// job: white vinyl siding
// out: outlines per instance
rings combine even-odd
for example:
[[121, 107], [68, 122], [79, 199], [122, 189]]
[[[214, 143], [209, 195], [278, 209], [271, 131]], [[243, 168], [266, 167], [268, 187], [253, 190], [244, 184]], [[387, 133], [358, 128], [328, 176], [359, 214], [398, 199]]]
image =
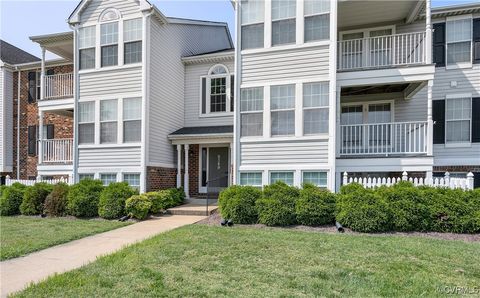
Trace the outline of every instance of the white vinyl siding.
[[305, 42], [317, 41], [322, 40], [329, 40], [330, 22], [330, 17], [329, 13], [330, 9], [330, 0], [305, 0], [304, 5], [304, 11], [305, 15], [304, 24], [304, 38]]
[[280, 171], [278, 172], [270, 172], [270, 184], [274, 184], [275, 182], [280, 181], [285, 183], [288, 185], [294, 185], [294, 172], [286, 171]]
[[295, 85], [291, 85], [271, 86], [271, 99], [270, 103], [271, 117], [271, 136], [278, 136], [295, 135]]
[[240, 173], [240, 185], [247, 185], [251, 186], [260, 187], [262, 186], [262, 172], [244, 172]]
[[104, 144], [107, 143], [117, 143], [118, 127], [117, 119], [118, 115], [118, 103], [116, 99], [114, 100], [104, 100], [100, 101], [100, 143]]
[[249, 0], [251, 1], [241, 2], [241, 38], [242, 50], [245, 49], [260, 48], [264, 47], [264, 16], [265, 2], [261, 0]]
[[79, 133], [79, 144], [93, 144], [95, 141], [95, 102], [91, 101], [92, 102], [80, 102], [78, 106], [80, 111], [78, 113], [79, 117], [78, 123]]
[[142, 66], [132, 67], [124, 69], [112, 69], [99, 72], [85, 73], [80, 73], [80, 98], [91, 97], [108, 96], [119, 93], [126, 94], [124, 93], [131, 94], [132, 93], [137, 94], [141, 94], [142, 86]]
[[303, 107], [304, 135], [318, 134], [323, 133], [328, 133], [329, 113], [329, 82], [323, 83], [307, 83], [303, 85]]
[[446, 98], [446, 106], [445, 110], [446, 114], [445, 120], [446, 132], [446, 143], [469, 143], [471, 139], [471, 105], [472, 101], [471, 98]]
[[263, 87], [257, 87], [255, 88], [247, 88], [241, 90], [240, 102], [241, 122], [241, 136], [261, 136], [263, 133], [263, 95], [264, 97]]
[[295, 43], [296, 39], [296, 0], [272, 0], [272, 46], [278, 45]]
[[106, 148], [79, 148], [79, 169], [87, 169], [88, 171], [83, 170], [83, 172], [90, 173], [92, 173], [102, 168], [113, 168], [119, 171], [132, 168], [139, 168], [141, 160], [141, 147], [137, 145], [117, 147], [113, 146]]
[[302, 174], [302, 183], [307, 183], [312, 184], [319, 187], [326, 188], [327, 186], [327, 173], [325, 172], [308, 171], [304, 171]]

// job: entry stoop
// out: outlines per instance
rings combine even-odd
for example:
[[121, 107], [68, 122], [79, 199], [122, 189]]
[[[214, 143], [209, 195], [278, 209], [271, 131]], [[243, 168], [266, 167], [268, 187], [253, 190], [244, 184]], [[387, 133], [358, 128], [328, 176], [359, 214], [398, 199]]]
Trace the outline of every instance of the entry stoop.
[[212, 202], [212, 205], [209, 205], [208, 209], [208, 213], [207, 211], [206, 204], [193, 203], [189, 202], [186, 204], [182, 205], [172, 208], [168, 209], [167, 212], [168, 214], [177, 215], [199, 216], [203, 216], [210, 215], [215, 211], [219, 208], [218, 207], [217, 204]]

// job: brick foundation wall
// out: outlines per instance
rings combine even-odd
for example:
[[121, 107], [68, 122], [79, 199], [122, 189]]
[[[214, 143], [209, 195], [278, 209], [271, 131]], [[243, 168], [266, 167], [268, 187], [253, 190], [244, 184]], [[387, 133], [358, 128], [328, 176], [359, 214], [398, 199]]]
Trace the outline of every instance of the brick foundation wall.
[[480, 172], [480, 165], [472, 166], [471, 164], [470, 166], [466, 165], [461, 165], [463, 166], [434, 166], [433, 169], [434, 172], [468, 172]]
[[173, 168], [153, 167], [147, 167], [147, 183], [146, 187], [147, 191], [153, 191], [165, 189], [172, 188], [176, 187], [176, 180], [177, 170]]
[[[13, 88], [14, 99], [13, 106], [13, 148], [10, 149], [13, 151], [13, 164], [12, 179], [29, 179], [37, 176], [37, 171], [38, 155], [28, 155], [28, 126], [38, 126], [39, 122], [39, 118], [37, 102], [28, 103], [28, 72], [37, 70], [33, 69], [14, 73]], [[54, 138], [73, 138], [73, 117], [66, 116], [50, 113], [44, 113], [43, 125], [54, 124]], [[73, 65], [61, 65], [63, 66], [49, 67], [45, 69], [53, 69], [55, 74], [64, 73], [69, 73], [73, 72]], [[17, 177], [17, 134], [20, 133], [20, 146], [19, 159], [20, 177]], [[17, 99], [18, 95], [17, 83], [19, 73], [21, 78], [20, 95], [20, 99]], [[17, 127], [18, 112], [18, 103], [20, 100], [20, 128]]]
[[190, 197], [199, 197], [199, 146], [200, 145], [196, 144], [194, 145], [190, 145], [189, 148], [189, 168], [188, 166], [189, 172], [189, 193]]

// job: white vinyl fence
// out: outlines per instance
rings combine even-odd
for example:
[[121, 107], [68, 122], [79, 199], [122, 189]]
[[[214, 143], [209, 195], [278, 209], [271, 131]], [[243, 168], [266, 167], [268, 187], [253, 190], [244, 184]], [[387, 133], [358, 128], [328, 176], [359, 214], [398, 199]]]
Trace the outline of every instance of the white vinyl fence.
[[346, 171], [343, 175], [343, 186], [352, 183], [358, 183], [362, 185], [366, 188], [371, 188], [385, 185], [387, 186], [391, 186], [401, 181], [410, 181], [416, 186], [448, 187], [453, 189], [460, 188], [465, 190], [469, 190], [473, 189], [474, 183], [474, 176], [471, 172], [467, 174], [465, 178], [450, 178], [450, 174], [446, 172], [444, 177], [427, 179], [427, 178], [408, 177], [408, 172], [403, 172], [401, 177], [388, 178], [372, 177], [364, 178], [366, 177], [348, 177], [348, 173]]
[[70, 185], [73, 184], [73, 177], [71, 176], [66, 177], [66, 178], [62, 177], [58, 179], [43, 179], [40, 177], [36, 177], [38, 178], [34, 180], [22, 179], [11, 179], [10, 176], [6, 176], [5, 185], [10, 186], [15, 183], [19, 183], [23, 184], [27, 186], [31, 186], [35, 184], [35, 183], [42, 182], [49, 184], [66, 183]]

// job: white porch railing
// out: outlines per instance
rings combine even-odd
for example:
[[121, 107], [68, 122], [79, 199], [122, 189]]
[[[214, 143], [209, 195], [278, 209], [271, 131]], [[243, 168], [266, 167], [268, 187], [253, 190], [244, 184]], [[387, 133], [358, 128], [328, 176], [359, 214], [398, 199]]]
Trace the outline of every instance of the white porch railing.
[[460, 188], [466, 190], [472, 190], [474, 186], [474, 176], [471, 172], [467, 174], [465, 178], [450, 178], [450, 174], [446, 172], [444, 177], [440, 178], [418, 178], [408, 177], [408, 172], [403, 172], [401, 177], [388, 178], [382, 177], [367, 177], [369, 178], [361, 177], [348, 177], [348, 173], [346, 171], [343, 175], [343, 185], [347, 185], [351, 183], [358, 183], [362, 185], [366, 188], [372, 188], [385, 185], [386, 186], [391, 186], [401, 181], [408, 181], [412, 182], [416, 186], [422, 186], [443, 187], [455, 189], [456, 188]]
[[53, 163], [68, 163], [73, 161], [73, 139], [49, 139], [40, 141], [40, 146], [42, 146], [42, 158], [41, 162], [46, 163], [52, 162]]
[[426, 38], [426, 32], [419, 32], [415, 33], [410, 33], [348, 40], [338, 41], [338, 70], [350, 70], [366, 68], [372, 68], [418, 64], [426, 64], [426, 58], [427, 49]]
[[27, 186], [31, 186], [37, 183], [41, 182], [51, 184], [66, 183], [70, 185], [73, 184], [73, 178], [70, 174], [68, 177], [63, 177], [56, 179], [43, 179], [40, 177], [36, 177], [38, 178], [34, 180], [20, 179], [11, 179], [10, 176], [6, 176], [5, 185], [10, 186], [15, 183], [19, 183], [23, 184]]
[[401, 122], [374, 124], [340, 125], [340, 155], [365, 155], [408, 154], [427, 154], [427, 141], [428, 125], [426, 121], [422, 122], [418, 121], [416, 122]]
[[64, 74], [45, 75], [45, 88], [44, 99], [51, 99], [71, 97], [73, 96], [73, 73], [68, 73]]

